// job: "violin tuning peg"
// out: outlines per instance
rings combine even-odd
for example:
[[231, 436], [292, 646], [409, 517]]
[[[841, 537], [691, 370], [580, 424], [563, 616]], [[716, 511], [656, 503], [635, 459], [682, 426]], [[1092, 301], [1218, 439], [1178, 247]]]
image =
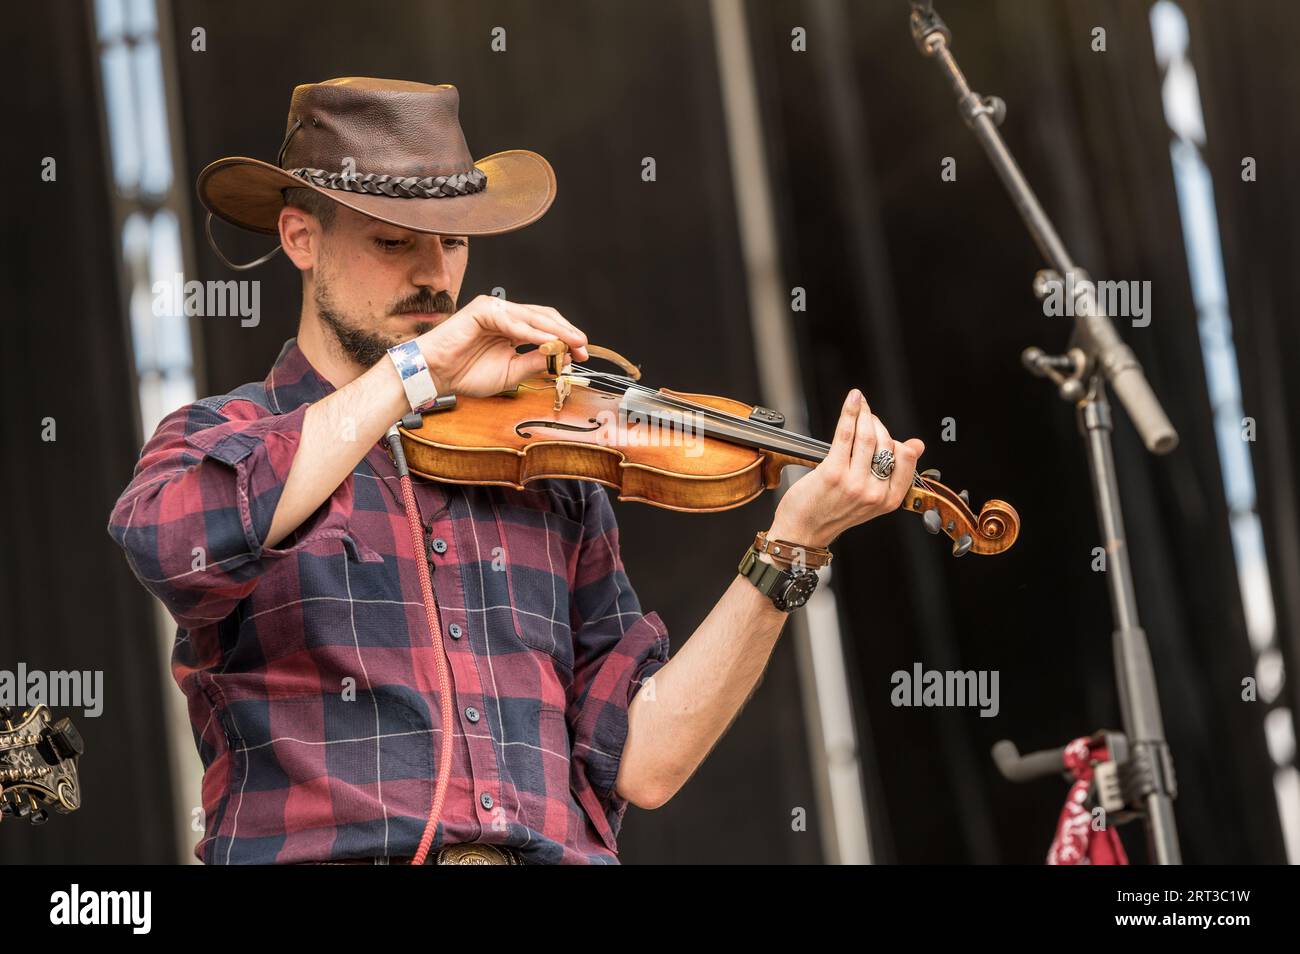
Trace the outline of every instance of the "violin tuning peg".
[[941, 518], [937, 508], [933, 508], [924, 512], [923, 517], [923, 523], [926, 530], [932, 534], [936, 534], [940, 532], [941, 528]]
[[950, 520], [944, 528], [945, 532], [951, 533], [955, 528], [955, 520]]
[[964, 555], [971, 549], [973, 542], [972, 537], [968, 534], [963, 534], [955, 543], [953, 549], [953, 556], [960, 557]]
[[941, 481], [941, 472], [936, 469], [928, 469], [919, 474], [924, 479], [936, 481]]
[[969, 495], [967, 490], [964, 489], [959, 492], [958, 496], [965, 502], [967, 506], [970, 506], [970, 500]]

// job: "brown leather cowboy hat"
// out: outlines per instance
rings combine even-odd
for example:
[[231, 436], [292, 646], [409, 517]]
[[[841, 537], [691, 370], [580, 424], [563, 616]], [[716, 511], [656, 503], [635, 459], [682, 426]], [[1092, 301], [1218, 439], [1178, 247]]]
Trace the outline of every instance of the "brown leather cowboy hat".
[[545, 158], [531, 151], [516, 148], [473, 161], [458, 120], [459, 96], [455, 86], [349, 76], [296, 87], [291, 100], [285, 139], [275, 165], [252, 158], [230, 157], [209, 164], [196, 181], [200, 199], [210, 212], [232, 224], [260, 233], [275, 234], [286, 187], [305, 187], [362, 214], [413, 231], [456, 235], [495, 235], [519, 229], [539, 219], [553, 202], [557, 187], [555, 173]]

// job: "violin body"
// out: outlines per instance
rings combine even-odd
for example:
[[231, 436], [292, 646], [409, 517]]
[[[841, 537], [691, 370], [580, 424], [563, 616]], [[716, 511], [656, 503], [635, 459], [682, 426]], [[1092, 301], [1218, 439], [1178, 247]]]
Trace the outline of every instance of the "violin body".
[[[572, 478], [597, 481], [618, 491], [618, 498], [680, 511], [713, 512], [739, 507], [780, 484], [780, 470], [788, 463], [816, 464], [711, 437], [684, 418], [673, 421], [621, 412], [619, 395], [576, 387], [557, 412], [554, 381], [542, 378], [522, 382], [513, 394], [481, 398], [458, 397], [455, 409], [426, 415], [420, 428], [400, 429], [409, 470], [415, 474], [446, 483], [501, 485], [521, 489], [531, 481], [547, 478]], [[747, 419], [754, 407], [729, 398], [660, 389], [661, 393], [684, 399]]]

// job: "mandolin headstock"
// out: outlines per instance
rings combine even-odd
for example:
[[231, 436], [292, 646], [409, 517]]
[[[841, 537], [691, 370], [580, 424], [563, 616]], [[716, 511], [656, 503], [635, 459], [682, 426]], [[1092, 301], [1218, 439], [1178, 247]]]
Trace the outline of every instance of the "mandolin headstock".
[[959, 557], [968, 552], [983, 554], [997, 554], [1009, 549], [1017, 539], [1020, 523], [1016, 509], [1004, 501], [995, 499], [985, 502], [977, 515], [972, 511], [966, 491], [956, 492], [940, 482], [940, 473], [935, 469], [917, 474], [901, 508], [921, 515], [926, 529], [932, 533], [945, 533], [953, 542], [953, 555]]
[[0, 705], [0, 813], [6, 818], [23, 818], [34, 824], [41, 824], [48, 818], [47, 807], [65, 814], [80, 807], [80, 790], [77, 772], [77, 762], [84, 749], [82, 738], [67, 717], [53, 723], [50, 711], [44, 704], [16, 712]]

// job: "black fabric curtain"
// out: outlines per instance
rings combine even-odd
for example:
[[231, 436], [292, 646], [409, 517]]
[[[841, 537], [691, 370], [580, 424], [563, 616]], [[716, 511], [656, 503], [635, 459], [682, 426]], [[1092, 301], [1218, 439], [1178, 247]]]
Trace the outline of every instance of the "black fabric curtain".
[[[749, 4], [780, 191], [790, 283], [807, 286], [810, 308], [800, 319], [802, 357], [817, 428], [829, 432], [847, 388], [858, 383], [896, 436], [919, 435], [928, 443], [923, 465], [940, 468], [947, 483], [969, 488], [973, 503], [999, 496], [1015, 504], [1023, 521], [1020, 542], [1006, 555], [955, 561], [907, 515], [845, 537], [837, 563], [859, 688], [859, 719], [874, 748], [875, 835], [882, 861], [1042, 862], [1066, 789], [1053, 779], [1019, 787], [1002, 780], [987, 753], [995, 741], [1009, 737], [1025, 750], [1053, 747], [1102, 727], [1121, 728], [1111, 662], [1111, 619], [1104, 577], [1090, 568], [1099, 533], [1073, 410], [1019, 366], [1019, 353], [1030, 344], [1061, 351], [1069, 334], [1066, 319], [1045, 317], [1030, 284], [1042, 262], [977, 141], [960, 120], [948, 85], [911, 43], [905, 5], [810, 1]], [[1098, 278], [1152, 281], [1153, 321], [1144, 329], [1121, 326], [1183, 438], [1178, 452], [1160, 459], [1147, 456], [1126, 417], [1118, 412], [1115, 442], [1140, 611], [1149, 637], [1181, 789], [1176, 807], [1187, 862], [1284, 861], [1260, 706], [1241, 702], [1241, 679], [1254, 672], [1238, 590], [1145, 3], [1000, 1], [938, 5], [954, 34], [953, 50], [975, 90], [1004, 97], [1010, 111], [1002, 133], [1075, 257]], [[920, 661], [929, 669], [999, 670], [1002, 705], [995, 719], [972, 710], [894, 707], [889, 676]], [[1146, 858], [1141, 829], [1129, 825], [1121, 834], [1135, 861]], [[807, 27], [809, 53], [790, 52], [792, 27]], [[1090, 49], [1094, 26], [1107, 28], [1107, 52]], [[956, 181], [939, 178], [945, 156], [956, 160]], [[1268, 281], [1282, 281], [1288, 269], [1274, 266]], [[1274, 529], [1293, 542], [1294, 522]], [[1227, 102], [1254, 94], [1235, 86]], [[951, 418], [956, 440], [942, 437]]]
[[[111, 178], [97, 92], [98, 55], [87, 8], [80, 4], [30, 4], [16, 10], [1, 45], [10, 75], [7, 99], [12, 137], [0, 156], [6, 188], [3, 223], [5, 266], [1, 275], [6, 341], [0, 352], [0, 382], [5, 410], [0, 419], [0, 444], [4, 455], [0, 491], [8, 505], [0, 576], [6, 620], [0, 631], [0, 670], [100, 672], [103, 710], [96, 716], [56, 706], [55, 719], [68, 715], [83, 736], [87, 752], [81, 760], [82, 809], [35, 827], [16, 821], [0, 824], [0, 864], [51, 862], [169, 863], [177, 857], [161, 693], [174, 690], [162, 663], [150, 600], [106, 532], [109, 513], [133, 468], [139, 447], [131, 352], [118, 273], [120, 242], [109, 198]], [[55, 159], [55, 181], [41, 179], [45, 156]], [[47, 417], [54, 420], [54, 441], [43, 440]]]
[[[1246, 414], [1256, 418], [1258, 433], [1252, 456], [1276, 610], [1279, 639], [1288, 674], [1286, 701], [1294, 712], [1300, 712], [1300, 550], [1297, 476], [1300, 472], [1300, 445], [1293, 422], [1300, 418], [1300, 378], [1290, 371], [1300, 351], [1300, 327], [1291, 308], [1290, 279], [1300, 252], [1300, 187], [1295, 178], [1295, 157], [1300, 146], [1300, 124], [1295, 123], [1295, 103], [1300, 100], [1300, 73], [1293, 61], [1262, 52], [1261, 39], [1275, 36], [1280, 47], [1289, 47], [1300, 35], [1300, 8], [1283, 0], [1268, 0], [1245, 7], [1194, 0], [1187, 3], [1193, 57], [1198, 74], [1207, 127], [1206, 155], [1214, 179], [1237, 357], [1240, 365]], [[1243, 159], [1254, 158], [1258, 176], [1252, 183], [1242, 179]]]

